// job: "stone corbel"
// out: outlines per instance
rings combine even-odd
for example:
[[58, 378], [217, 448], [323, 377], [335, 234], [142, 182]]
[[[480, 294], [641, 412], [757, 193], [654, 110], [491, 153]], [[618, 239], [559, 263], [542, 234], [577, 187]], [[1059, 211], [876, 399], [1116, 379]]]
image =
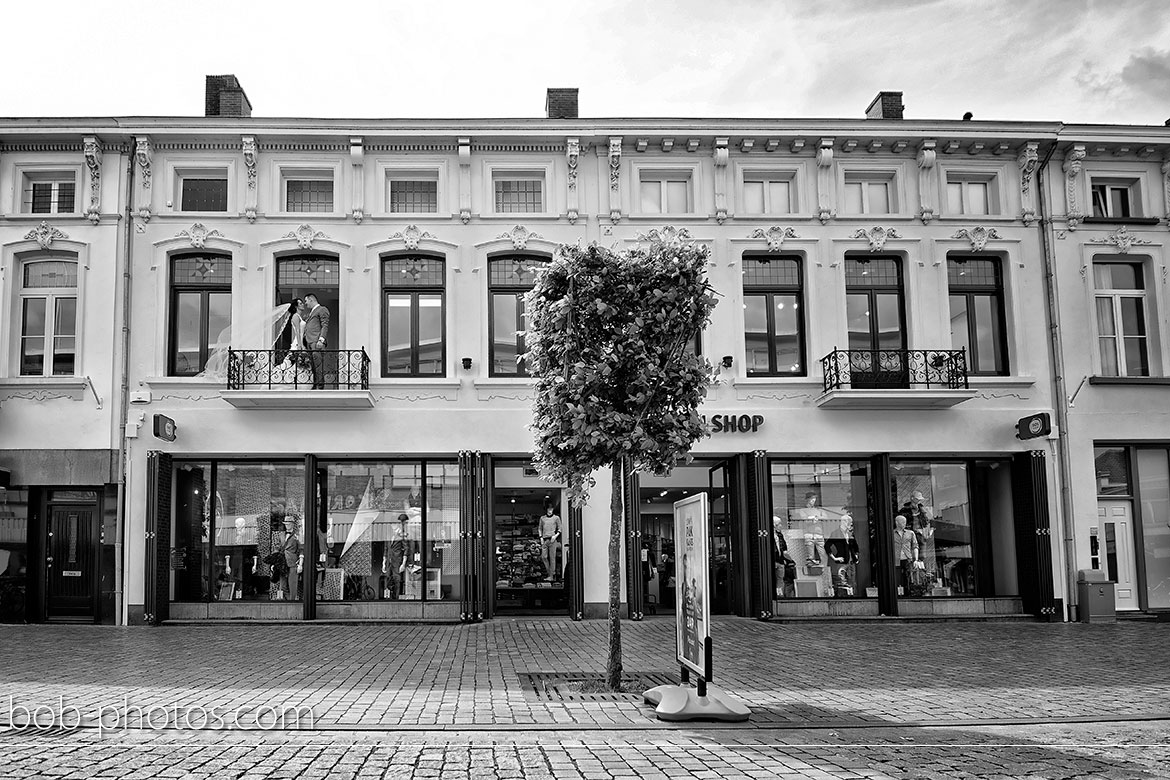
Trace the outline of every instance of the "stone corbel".
[[1038, 142], [1028, 142], [1021, 151], [1017, 159], [1020, 172], [1021, 200], [1022, 206], [1021, 219], [1027, 227], [1036, 219], [1035, 198], [1032, 189], [1032, 181], [1038, 162]]
[[350, 159], [352, 167], [353, 180], [352, 185], [352, 217], [357, 224], [361, 224], [365, 216], [364, 209], [364, 155], [363, 138], [353, 136], [350, 140]]
[[610, 215], [611, 222], [616, 223], [620, 221], [622, 214], [621, 186], [620, 188], [621, 171], [622, 137], [610, 137], [609, 144], [608, 162], [609, 166], [609, 193]]
[[833, 148], [835, 139], [830, 137], [820, 139], [820, 144], [816, 154], [818, 186], [818, 208], [817, 217], [824, 225], [836, 215], [833, 207], [835, 200], [835, 180], [833, 172]]
[[135, 159], [140, 175], [134, 178], [135, 202], [139, 204], [137, 214], [145, 222], [149, 222], [152, 216], [152, 146], [148, 136], [137, 136], [135, 140]]
[[937, 191], [936, 144], [935, 139], [925, 139], [919, 147], [917, 156], [918, 172], [918, 183], [920, 204], [918, 215], [923, 224], [927, 224], [937, 216]]
[[102, 151], [99, 139], [94, 136], [85, 136], [83, 140], [83, 152], [88, 174], [89, 201], [84, 214], [92, 224], [99, 224], [101, 217], [101, 191]]
[[257, 207], [258, 179], [257, 166], [258, 146], [255, 138], [251, 136], [243, 136], [241, 148], [246, 172], [247, 184], [245, 191], [244, 208], [244, 213], [249, 222], [254, 223], [257, 218]]
[[471, 218], [471, 138], [458, 138], [459, 181], [459, 197], [460, 219], [463, 224], [468, 224]]
[[579, 138], [566, 138], [567, 192], [567, 216], [570, 224], [575, 224], [579, 216], [578, 168], [580, 153], [580, 143]]
[[1170, 152], [1164, 158], [1161, 167], [1161, 171], [1163, 179], [1164, 196], [1164, 200], [1166, 211], [1166, 217], [1167, 227], [1170, 228]]
[[1070, 149], [1065, 156], [1062, 167], [1065, 177], [1065, 189], [1067, 205], [1066, 214], [1067, 225], [1069, 230], [1076, 230], [1084, 216], [1078, 205], [1078, 192], [1080, 175], [1083, 167], [1083, 161], [1086, 156], [1086, 147], [1082, 144], [1076, 144]]
[[714, 167], [715, 171], [714, 180], [715, 215], [717, 222], [722, 225], [727, 218], [728, 213], [727, 204], [727, 170], [729, 154], [728, 142], [730, 138], [724, 137], [716, 137], [714, 144]]

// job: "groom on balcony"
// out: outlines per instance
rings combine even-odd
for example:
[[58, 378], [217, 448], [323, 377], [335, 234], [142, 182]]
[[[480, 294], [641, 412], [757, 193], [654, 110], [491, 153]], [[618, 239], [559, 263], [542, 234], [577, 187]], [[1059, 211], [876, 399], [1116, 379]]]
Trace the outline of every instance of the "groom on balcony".
[[303, 297], [306, 310], [304, 332], [305, 346], [309, 353], [312, 367], [313, 383], [312, 389], [324, 389], [325, 368], [324, 351], [327, 344], [330, 316], [328, 309], [320, 304], [315, 294], [310, 293]]

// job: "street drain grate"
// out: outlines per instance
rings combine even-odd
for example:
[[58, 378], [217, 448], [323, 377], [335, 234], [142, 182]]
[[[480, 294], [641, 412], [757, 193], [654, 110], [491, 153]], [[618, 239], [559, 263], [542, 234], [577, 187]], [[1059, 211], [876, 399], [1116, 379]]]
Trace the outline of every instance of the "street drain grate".
[[520, 672], [519, 677], [525, 691], [535, 696], [537, 700], [555, 702], [585, 702], [630, 701], [640, 700], [645, 690], [662, 685], [678, 684], [678, 674], [655, 672], [633, 672], [622, 675], [622, 684], [626, 692], [618, 693], [599, 690], [604, 684], [604, 672]]

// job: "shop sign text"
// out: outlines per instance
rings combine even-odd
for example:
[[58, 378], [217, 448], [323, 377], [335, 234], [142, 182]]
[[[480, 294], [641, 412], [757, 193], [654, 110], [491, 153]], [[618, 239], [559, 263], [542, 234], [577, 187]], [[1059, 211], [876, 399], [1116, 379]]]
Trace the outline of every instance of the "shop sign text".
[[712, 433], [740, 433], [757, 432], [765, 420], [764, 415], [712, 415], [709, 419], [703, 415], [704, 422], [708, 424]]

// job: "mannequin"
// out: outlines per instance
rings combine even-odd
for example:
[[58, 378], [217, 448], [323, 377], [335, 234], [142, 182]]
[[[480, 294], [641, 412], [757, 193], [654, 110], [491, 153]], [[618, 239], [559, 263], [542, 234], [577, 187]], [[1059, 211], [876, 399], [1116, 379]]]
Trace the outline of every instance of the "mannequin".
[[855, 592], [855, 584], [856, 565], [859, 559], [859, 546], [853, 531], [853, 518], [846, 512], [839, 520], [839, 526], [830, 533], [825, 546], [829, 557], [834, 596], [845, 597], [853, 596]]
[[782, 522], [780, 518], [773, 516], [773, 576], [775, 598], [792, 598], [795, 594], [796, 564], [789, 552], [781, 527]]
[[893, 537], [895, 552], [895, 557], [898, 562], [899, 572], [899, 584], [901, 588], [901, 595], [910, 595], [911, 573], [914, 569], [922, 566], [919, 556], [919, 545], [917, 535], [911, 530], [907, 528], [907, 519], [905, 515], [899, 514], [894, 518], [895, 526]]
[[561, 572], [556, 570], [557, 554], [561, 544], [561, 519], [555, 512], [552, 504], [545, 504], [545, 514], [539, 519], [537, 530], [541, 545], [541, 559], [547, 573], [545, 580], [561, 579]]

